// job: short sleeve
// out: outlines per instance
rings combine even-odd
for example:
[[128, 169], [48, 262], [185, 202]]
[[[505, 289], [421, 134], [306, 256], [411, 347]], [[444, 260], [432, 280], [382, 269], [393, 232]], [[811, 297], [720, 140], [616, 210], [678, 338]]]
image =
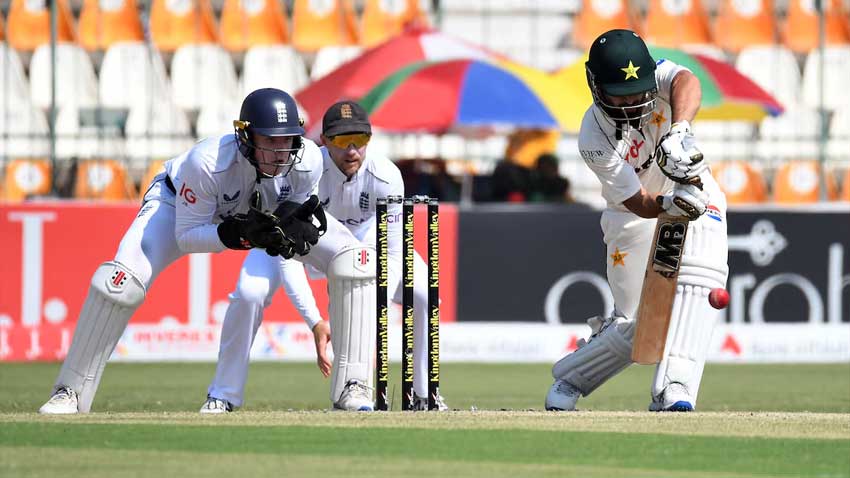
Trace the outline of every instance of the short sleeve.
[[589, 111], [584, 120], [580, 131], [578, 144], [581, 155], [585, 163], [596, 175], [602, 186], [602, 196], [610, 204], [620, 204], [640, 191], [641, 183], [633, 167], [621, 157], [596, 123], [593, 112]]

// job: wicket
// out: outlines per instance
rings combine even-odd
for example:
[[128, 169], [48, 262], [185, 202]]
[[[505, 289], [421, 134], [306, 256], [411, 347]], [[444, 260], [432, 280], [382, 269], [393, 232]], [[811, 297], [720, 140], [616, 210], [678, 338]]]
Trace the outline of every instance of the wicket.
[[389, 370], [388, 356], [388, 204], [402, 204], [402, 358], [402, 410], [413, 410], [414, 346], [414, 204], [427, 204], [428, 230], [427, 277], [428, 295], [428, 410], [436, 410], [439, 391], [439, 207], [438, 200], [424, 196], [409, 197], [391, 196], [386, 198], [377, 198], [376, 211], [377, 220], [376, 237], [377, 260], [376, 265], [377, 298], [376, 317], [377, 326], [376, 341], [377, 349], [375, 410], [388, 410], [387, 389]]

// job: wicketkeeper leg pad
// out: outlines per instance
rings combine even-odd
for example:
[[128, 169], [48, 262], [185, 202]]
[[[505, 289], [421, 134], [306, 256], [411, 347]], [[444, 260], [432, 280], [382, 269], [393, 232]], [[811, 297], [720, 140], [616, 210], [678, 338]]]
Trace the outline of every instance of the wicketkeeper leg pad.
[[616, 310], [614, 315], [608, 318], [594, 317], [588, 320], [593, 332], [589, 340], [580, 344], [578, 349], [558, 361], [552, 368], [552, 374], [555, 379], [565, 380], [578, 389], [586, 396], [632, 363], [631, 358], [632, 341], [634, 334], [634, 321], [619, 315]]
[[105, 366], [135, 310], [140, 306], [144, 299], [146, 292], [143, 282], [126, 267], [118, 262], [104, 262], [96, 271], [92, 278], [88, 294], [81, 311], [70, 348], [59, 373], [55, 386], [69, 386], [78, 394], [78, 412], [89, 412]]
[[370, 245], [361, 245], [345, 247], [333, 257], [327, 272], [329, 293], [329, 313], [331, 332], [331, 339], [334, 355], [330, 396], [332, 403], [336, 403], [349, 380], [357, 380], [371, 388], [374, 374], [376, 318], [375, 248]]

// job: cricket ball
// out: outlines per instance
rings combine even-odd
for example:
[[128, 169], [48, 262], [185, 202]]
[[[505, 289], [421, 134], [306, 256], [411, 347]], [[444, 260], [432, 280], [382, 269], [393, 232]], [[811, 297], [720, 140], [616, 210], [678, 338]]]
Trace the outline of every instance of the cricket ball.
[[725, 289], [721, 288], [716, 288], [711, 290], [708, 297], [710, 305], [716, 309], [721, 309], [726, 308], [728, 304], [730, 299], [729, 293]]

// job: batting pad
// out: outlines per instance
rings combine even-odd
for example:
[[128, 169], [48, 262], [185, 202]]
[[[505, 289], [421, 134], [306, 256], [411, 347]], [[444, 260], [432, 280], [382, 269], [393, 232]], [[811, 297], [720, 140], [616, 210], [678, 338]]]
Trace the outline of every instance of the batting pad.
[[555, 379], [565, 380], [581, 391], [583, 396], [587, 396], [606, 381], [624, 369], [631, 364], [631, 352], [635, 326], [633, 320], [620, 316], [615, 316], [605, 319], [600, 332], [573, 352], [558, 361], [552, 368], [552, 374]]
[[146, 293], [144, 285], [128, 268], [117, 262], [104, 262], [96, 271], [92, 278], [88, 295], [83, 305], [69, 351], [64, 361], [56, 381], [56, 387], [67, 386], [75, 390], [78, 396], [78, 411], [84, 413], [89, 412], [105, 366], [132, 315], [142, 302]]
[[685, 246], [685, 252], [693, 251], [693, 253], [683, 255], [680, 268], [663, 358], [657, 367], [652, 387], [653, 401], [658, 401], [667, 385], [673, 382], [681, 383], [687, 391], [691, 404], [695, 406], [706, 357], [715, 325], [721, 312], [711, 307], [707, 297], [712, 289], [725, 287], [728, 274], [726, 240], [725, 233], [721, 236], [714, 230], [697, 227], [687, 237], [694, 240]]
[[333, 403], [337, 402], [348, 380], [355, 379], [372, 388], [373, 383], [375, 352], [376, 313], [375, 248], [371, 245], [358, 245], [345, 247], [332, 258], [327, 274], [329, 293], [329, 313], [331, 332], [331, 339], [334, 355], [330, 397]]

